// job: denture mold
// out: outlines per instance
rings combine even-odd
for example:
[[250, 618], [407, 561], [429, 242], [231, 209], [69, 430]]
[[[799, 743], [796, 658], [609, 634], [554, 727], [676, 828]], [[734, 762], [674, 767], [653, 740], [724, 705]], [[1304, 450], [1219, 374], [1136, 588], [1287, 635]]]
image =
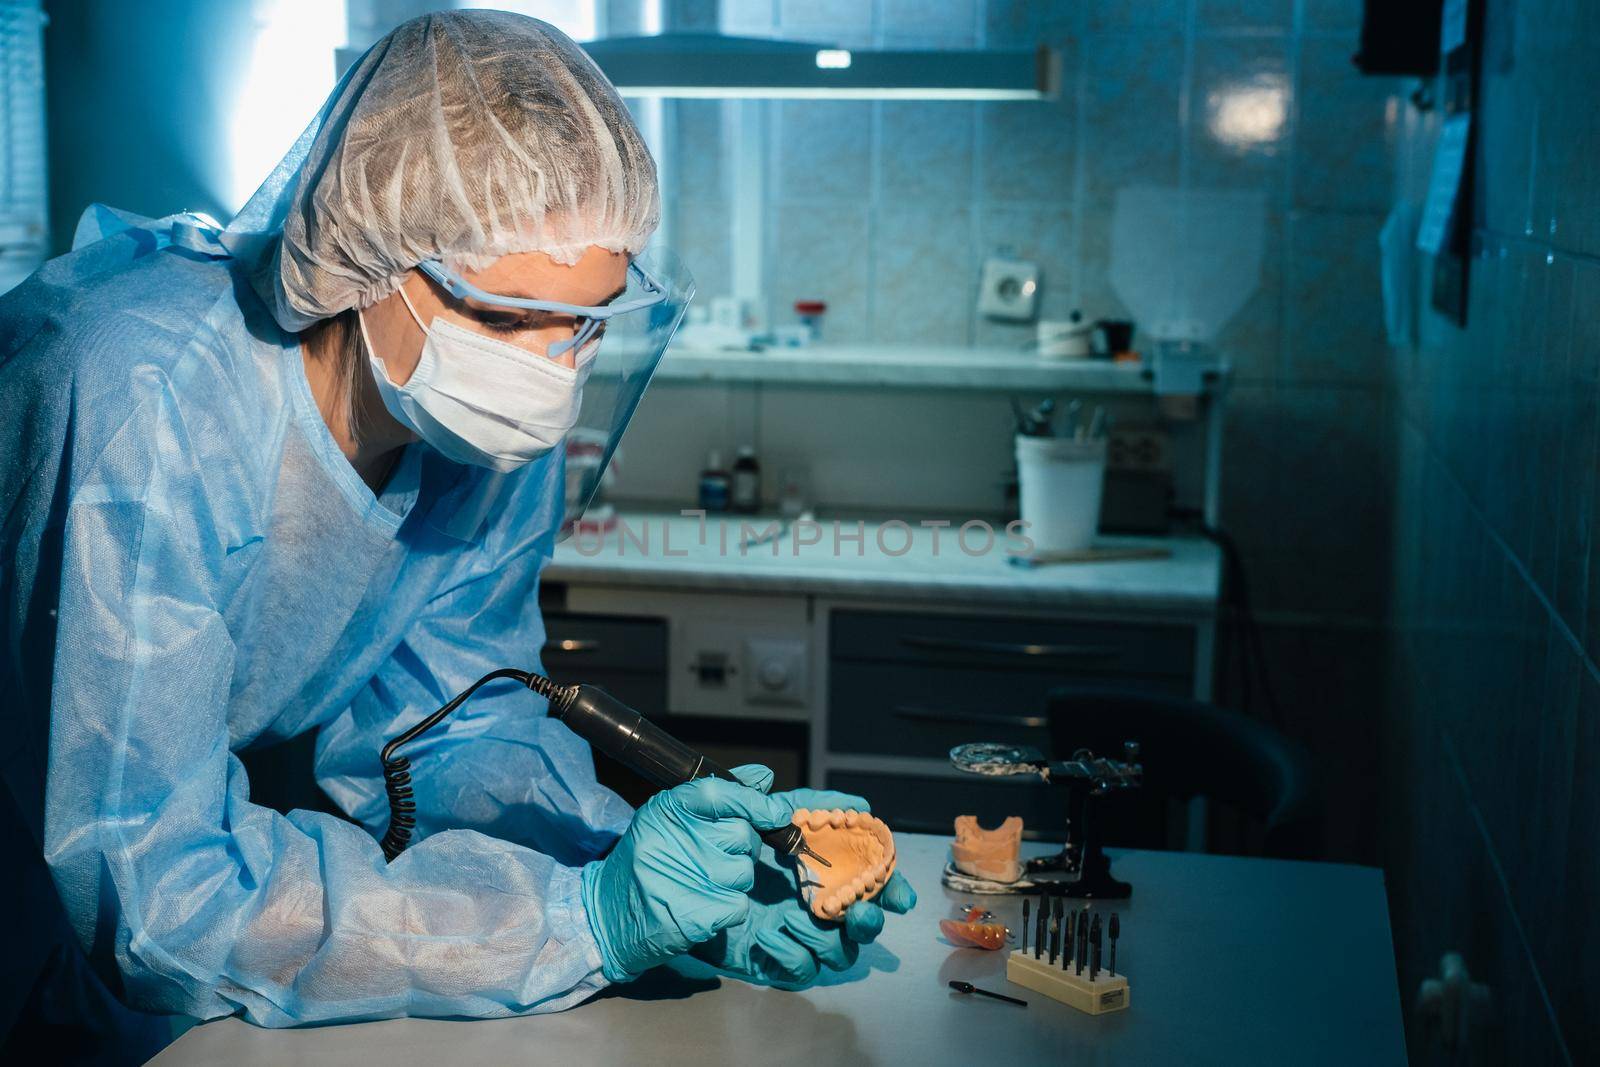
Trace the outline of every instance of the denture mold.
[[955, 819], [955, 837], [951, 847], [952, 860], [957, 870], [972, 876], [1002, 883], [1016, 882], [1022, 875], [1023, 869], [1020, 859], [1020, 848], [1023, 829], [1023, 820], [1016, 816], [1007, 817], [998, 829], [988, 830], [980, 826], [975, 815], [962, 815]]
[[824, 857], [832, 864], [831, 868], [822, 866], [802, 853], [799, 858], [802, 874], [800, 885], [802, 895], [811, 913], [822, 919], [837, 920], [852, 903], [876, 897], [895, 869], [896, 855], [892, 834], [886, 824], [868, 813], [854, 811], [800, 809], [793, 814], [792, 820], [804, 833], [810, 848]]

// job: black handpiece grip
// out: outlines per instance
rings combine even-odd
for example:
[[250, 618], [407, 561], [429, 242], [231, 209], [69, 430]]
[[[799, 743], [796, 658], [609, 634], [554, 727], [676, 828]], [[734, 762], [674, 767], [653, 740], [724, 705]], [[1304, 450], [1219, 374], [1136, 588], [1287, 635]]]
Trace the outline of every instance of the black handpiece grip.
[[[682, 743], [645, 717], [601, 689], [587, 684], [570, 687], [562, 698], [551, 700], [551, 714], [597, 749], [664, 790], [699, 778], [714, 777], [742, 784], [736, 776]], [[804, 844], [803, 833], [793, 824], [760, 833], [761, 838], [780, 855], [795, 855]]]

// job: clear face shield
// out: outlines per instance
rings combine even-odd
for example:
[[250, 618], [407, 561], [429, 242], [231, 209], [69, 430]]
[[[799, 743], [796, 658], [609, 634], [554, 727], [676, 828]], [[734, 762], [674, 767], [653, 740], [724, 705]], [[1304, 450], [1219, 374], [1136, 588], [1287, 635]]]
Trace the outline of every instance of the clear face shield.
[[676, 256], [662, 249], [648, 248], [630, 261], [625, 290], [605, 306], [584, 306], [487, 293], [432, 260], [421, 263], [419, 269], [456, 299], [499, 308], [537, 311], [571, 318], [571, 334], [549, 343], [543, 354], [554, 360], [572, 353], [585, 375], [577, 418], [563, 445], [566, 478], [565, 511], [559, 539], [570, 537], [601, 485], [619, 442], [695, 292], [693, 280]]

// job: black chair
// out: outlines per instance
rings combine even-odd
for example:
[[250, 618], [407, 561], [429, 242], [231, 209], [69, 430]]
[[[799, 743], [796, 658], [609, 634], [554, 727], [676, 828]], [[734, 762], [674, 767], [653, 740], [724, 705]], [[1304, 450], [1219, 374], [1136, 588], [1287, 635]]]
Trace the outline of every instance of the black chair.
[[[1312, 760], [1304, 748], [1258, 720], [1205, 703], [1111, 688], [1069, 688], [1051, 691], [1047, 711], [1053, 758], [1069, 758], [1079, 749], [1120, 758], [1125, 741], [1138, 741], [1144, 770], [1142, 790], [1148, 800], [1188, 800], [1199, 796], [1239, 812], [1265, 831], [1260, 852], [1278, 858], [1320, 859], [1322, 851], [1322, 807]], [[1111, 797], [1101, 803], [1114, 809], [1119, 798]], [[1119, 844], [1114, 830], [1103, 843]]]

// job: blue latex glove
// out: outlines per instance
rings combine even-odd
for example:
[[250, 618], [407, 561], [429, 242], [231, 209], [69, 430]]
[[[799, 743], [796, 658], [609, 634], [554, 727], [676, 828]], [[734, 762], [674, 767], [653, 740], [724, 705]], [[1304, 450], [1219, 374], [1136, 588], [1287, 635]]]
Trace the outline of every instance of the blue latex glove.
[[746, 786], [715, 779], [700, 779], [654, 795], [637, 813], [611, 854], [583, 867], [582, 900], [601, 956], [603, 974], [613, 982], [627, 981], [746, 920], [750, 910], [755, 864], [761, 843], [756, 831], [784, 826], [792, 814], [786, 805]]
[[[842, 923], [816, 919], [799, 899], [792, 874], [765, 861], [756, 865], [750, 909], [745, 921], [729, 927], [692, 950], [694, 957], [745, 980], [794, 990], [812, 984], [824, 968], [841, 972], [855, 964], [862, 944], [871, 943], [883, 929], [885, 909], [903, 914], [916, 904], [915, 892], [897, 870], [878, 897], [855, 904], [847, 910]], [[802, 789], [774, 795], [771, 799], [782, 804], [787, 815], [801, 808], [822, 809], [871, 810], [864, 798], [839, 792]], [[733, 768], [733, 773], [753, 788], [763, 791], [770, 789], [773, 774], [764, 767], [750, 765]]]

